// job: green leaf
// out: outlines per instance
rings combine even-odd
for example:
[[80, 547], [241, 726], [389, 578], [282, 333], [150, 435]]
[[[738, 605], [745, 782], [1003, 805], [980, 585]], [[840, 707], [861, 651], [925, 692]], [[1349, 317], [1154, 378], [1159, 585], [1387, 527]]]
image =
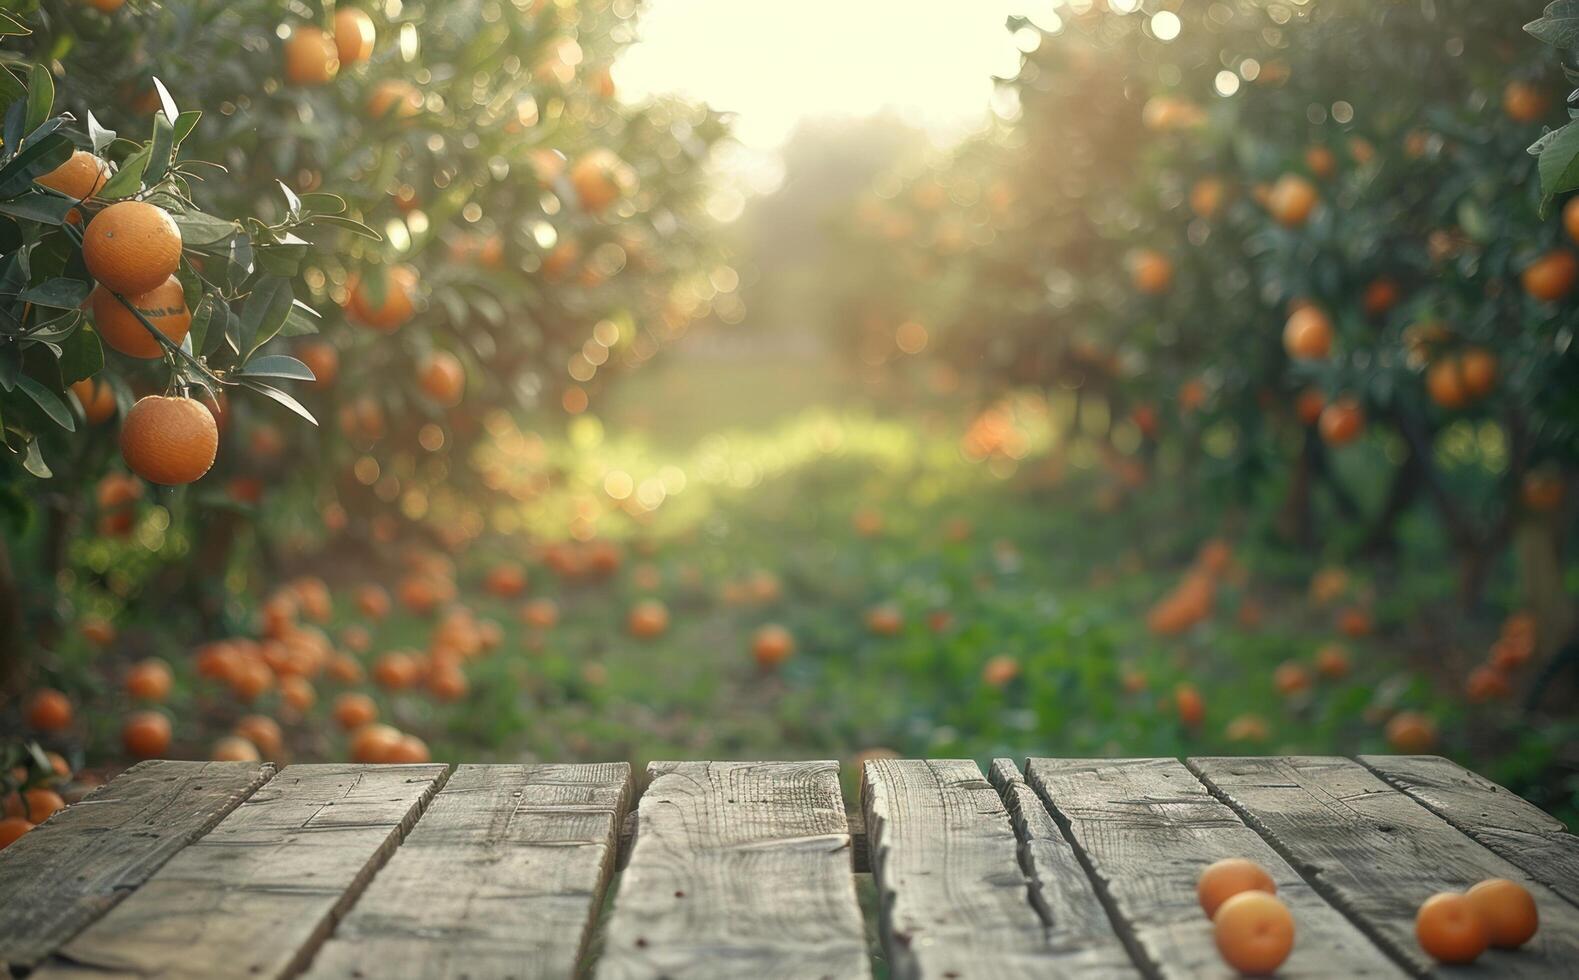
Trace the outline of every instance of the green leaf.
[[75, 201], [57, 194], [35, 193], [28, 194], [5, 201], [0, 201], [0, 212], [21, 219], [57, 226], [65, 223], [67, 214], [73, 209]]
[[97, 196], [101, 199], [114, 200], [132, 196], [142, 191], [142, 179], [150, 160], [150, 146], [145, 146], [122, 163], [120, 168], [104, 185]]
[[204, 294], [194, 309], [187, 339], [194, 351], [204, 351], [204, 344], [215, 317], [215, 295], [210, 292]]
[[176, 122], [181, 113], [170, 93], [162, 81], [157, 76], [153, 76], [152, 81], [160, 100], [164, 114], [171, 123]]
[[63, 134], [54, 133], [49, 136], [24, 147], [0, 169], [0, 199], [13, 197], [29, 189], [34, 179], [51, 171], [69, 159], [74, 148], [70, 140]]
[[337, 215], [315, 214], [306, 218], [303, 223], [309, 225], [337, 227], [373, 241], [378, 242], [383, 240], [380, 234], [366, 225], [356, 220]]
[[261, 280], [244, 302], [240, 317], [239, 349], [246, 357], [276, 335], [286, 321], [292, 307], [293, 297], [289, 281], [283, 278], [272, 277]]
[[1538, 149], [1538, 167], [1543, 198], [1543, 211], [1551, 200], [1560, 194], [1579, 187], [1579, 123], [1569, 123], [1537, 143], [1534, 149]]
[[63, 381], [67, 385], [92, 377], [104, 368], [104, 353], [98, 336], [88, 329], [78, 329], [62, 342], [62, 354], [59, 362]]
[[31, 133], [49, 119], [53, 106], [55, 91], [53, 79], [47, 67], [41, 64], [34, 64], [31, 69], [29, 78], [27, 106], [24, 127], [24, 133]]
[[180, 213], [172, 213], [172, 217], [181, 231], [183, 247], [196, 248], [217, 244], [237, 234], [240, 229], [237, 223], [196, 211]]
[[87, 282], [61, 277], [55, 277], [47, 280], [21, 293], [19, 297], [23, 301], [50, 308], [74, 310], [80, 307], [87, 297], [91, 287]]
[[0, 104], [8, 104], [25, 99], [27, 92], [25, 85], [5, 66], [0, 63]]
[[67, 405], [59, 396], [31, 377], [24, 374], [17, 379], [18, 386], [53, 421], [68, 431], [75, 431], [75, 422]]
[[319, 317], [317, 313], [299, 300], [293, 302], [291, 311], [279, 335], [283, 337], [293, 337], [318, 334], [319, 330]]
[[294, 223], [300, 221], [302, 216], [302, 203], [300, 199], [292, 189], [282, 181], [276, 180], [287, 202], [287, 222]]
[[91, 111], [88, 111], [88, 130], [94, 154], [103, 155], [116, 138], [116, 132], [102, 126]]
[[163, 113], [155, 116], [152, 137], [149, 144], [150, 159], [145, 172], [144, 181], [150, 185], [157, 184], [168, 171], [173, 159], [175, 143], [173, 121]]
[[0, 36], [25, 36], [33, 33], [25, 24], [8, 13], [0, 10]]
[[317, 378], [306, 365], [296, 358], [288, 355], [273, 354], [253, 358], [237, 373], [236, 377], [270, 377], [306, 381], [313, 381]]
[[173, 128], [175, 145], [179, 147], [195, 128], [202, 115], [200, 110], [188, 110], [182, 112], [175, 122]]
[[260, 393], [282, 405], [308, 422], [316, 426], [317, 422], [310, 412], [291, 396], [283, 391], [258, 381], [242, 377], [239, 382], [244, 386]]
[[1561, 48], [1571, 48], [1579, 44], [1579, 0], [1556, 0], [1547, 6], [1542, 17], [1526, 25], [1524, 29], [1533, 36], [1546, 43]]
[[336, 215], [344, 213], [348, 207], [345, 200], [337, 195], [325, 192], [310, 192], [300, 195], [301, 207], [304, 215]]
[[26, 443], [26, 450], [23, 463], [24, 468], [35, 476], [41, 479], [50, 479], [53, 475], [52, 471], [43, 458], [36, 438], [29, 438]]

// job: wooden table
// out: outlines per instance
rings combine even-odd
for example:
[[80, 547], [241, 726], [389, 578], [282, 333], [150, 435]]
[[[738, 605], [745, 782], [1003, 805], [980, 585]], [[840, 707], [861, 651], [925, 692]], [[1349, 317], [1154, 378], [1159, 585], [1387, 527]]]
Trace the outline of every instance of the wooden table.
[[[1579, 841], [1543, 811], [1440, 757], [1168, 759], [995, 761], [986, 776], [973, 761], [882, 760], [864, 765], [860, 812], [847, 813], [834, 762], [655, 762], [639, 789], [626, 764], [391, 766], [152, 762], [137, 766], [0, 852], [0, 963], [31, 977], [568, 977], [870, 978], [869, 918], [893, 977], [1228, 976], [1193, 892], [1200, 869], [1222, 856], [1248, 856], [1269, 869], [1297, 921], [1297, 945], [1280, 976], [1358, 977], [1440, 973], [1507, 977], [1579, 975]], [[1474, 968], [1442, 969], [1423, 956], [1413, 936], [1413, 915], [1424, 897], [1491, 877], [1510, 877], [1533, 891], [1541, 913], [1539, 936], [1519, 952], [1489, 951]]]

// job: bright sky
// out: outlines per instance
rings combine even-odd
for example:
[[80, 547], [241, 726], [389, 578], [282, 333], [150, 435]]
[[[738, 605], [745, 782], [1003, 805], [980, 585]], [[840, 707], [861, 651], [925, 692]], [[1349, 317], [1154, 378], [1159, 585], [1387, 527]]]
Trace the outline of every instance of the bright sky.
[[675, 93], [737, 114], [735, 133], [744, 146], [758, 155], [778, 147], [801, 119], [825, 116], [866, 116], [888, 108], [929, 131], [939, 141], [954, 139], [981, 122], [989, 110], [993, 74], [1012, 74], [1020, 62], [1014, 40], [1004, 25], [1011, 11], [1035, 12], [1052, 4], [1040, 0], [648, 0], [639, 22], [640, 42], [629, 50], [614, 70], [622, 97], [637, 99], [649, 94]]

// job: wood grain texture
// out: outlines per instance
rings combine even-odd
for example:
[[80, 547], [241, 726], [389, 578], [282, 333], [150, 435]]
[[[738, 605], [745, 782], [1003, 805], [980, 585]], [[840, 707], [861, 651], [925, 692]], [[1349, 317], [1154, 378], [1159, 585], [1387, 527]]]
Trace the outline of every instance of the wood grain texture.
[[1280, 977], [1403, 976], [1402, 970], [1314, 890], [1263, 839], [1222, 802], [1214, 798], [1186, 766], [1174, 759], [1070, 760], [1029, 759], [1025, 775], [1074, 846], [1120, 930], [1149, 973], [1165, 977], [1236, 977], [1217, 952], [1212, 926], [1197, 901], [1196, 886], [1200, 874], [1210, 863], [1226, 857], [1246, 857], [1260, 864], [1271, 874], [1297, 922], [1298, 938], [1292, 955], [1277, 972]]
[[136, 765], [77, 803], [49, 819], [0, 853], [0, 971], [31, 968], [153, 875], [172, 856], [208, 831], [274, 774], [273, 766], [255, 763], [153, 761]]
[[288, 976], [300, 970], [343, 911], [409, 828], [448, 771], [446, 766], [368, 766], [332, 764], [289, 766], [234, 810], [207, 835], [176, 854], [137, 891], [65, 945], [33, 975], [38, 978], [71, 977], [256, 978]]
[[1030, 884], [1018, 862], [1018, 842], [1001, 800], [974, 762], [966, 760], [892, 760], [867, 761], [862, 770], [862, 809], [870, 837], [870, 859], [879, 901], [879, 930], [894, 977], [927, 980], [950, 977], [1012, 978], [1046, 976], [1051, 972], [1044, 923], [1030, 901]]
[[1491, 950], [1481, 956], [1474, 968], [1453, 968], [1452, 973], [1515, 977], [1549, 977], [1569, 974], [1579, 959], [1579, 911], [1509, 862], [1474, 841], [1352, 760], [1332, 756], [1247, 759], [1191, 759], [1190, 766], [1331, 900], [1394, 955], [1421, 973], [1439, 969], [1419, 947], [1413, 929], [1419, 904], [1438, 891], [1460, 891], [1486, 878], [1503, 877], [1520, 882], [1534, 894], [1541, 916], [1540, 932], [1529, 944], [1515, 952]]
[[617, 834], [629, 797], [631, 767], [621, 763], [602, 765], [460, 765], [393, 856], [378, 873], [314, 959], [308, 978], [556, 978], [573, 976], [584, 951], [616, 856]]
[[1359, 761], [1388, 782], [1478, 842], [1514, 864], [1568, 900], [1579, 906], [1579, 837], [1569, 833], [1562, 822], [1503, 787], [1444, 758], [1433, 756], [1385, 756], [1361, 756]]
[[862, 978], [870, 976], [862, 922], [851, 872], [849, 835], [834, 761], [788, 763], [668, 762], [649, 765], [650, 782], [639, 803], [636, 841], [616, 896], [596, 975], [603, 980], [662, 977], [743, 978]]
[[1012, 760], [998, 759], [991, 764], [990, 779], [1002, 798], [1018, 840], [1019, 864], [1029, 879], [1031, 900], [1046, 926], [1050, 966], [1049, 974], [1062, 973], [1084, 977], [1134, 977], [1140, 972], [1113, 926], [1089, 876], [1069, 842]]

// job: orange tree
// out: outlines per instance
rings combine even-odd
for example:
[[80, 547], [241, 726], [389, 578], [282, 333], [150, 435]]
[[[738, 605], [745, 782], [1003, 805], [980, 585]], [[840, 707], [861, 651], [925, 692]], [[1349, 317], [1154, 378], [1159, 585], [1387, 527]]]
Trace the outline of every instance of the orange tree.
[[[184, 146], [226, 168], [192, 189], [212, 214], [263, 213], [290, 224], [283, 246], [301, 254], [308, 240], [329, 246], [276, 273], [324, 317], [317, 323], [296, 308], [260, 348], [265, 355], [298, 355], [318, 377], [302, 401], [327, 423], [322, 429], [286, 425], [268, 405], [225, 402], [226, 450], [187, 508], [193, 553], [175, 563], [190, 586], [209, 594], [203, 609], [225, 614], [218, 583], [240, 533], [271, 500], [281, 518], [320, 513], [329, 529], [387, 541], [435, 502], [468, 493], [470, 448], [486, 433], [482, 422], [498, 411], [580, 411], [610, 375], [645, 360], [707, 305], [709, 251], [700, 214], [701, 164], [724, 131], [716, 114], [672, 101], [631, 108], [615, 101], [608, 65], [633, 34], [634, 3], [408, 3], [395, 7], [245, 1], [222, 5], [131, 3], [106, 12], [70, 2], [25, 4], [19, 17], [33, 28], [14, 64], [43, 59], [58, 70], [64, 103], [120, 126], [159, 95], [153, 77], [208, 113]], [[120, 479], [102, 467], [84, 479]]]
[[[1572, 526], [1566, 500], [1578, 423], [1570, 329], [1579, 207], [1561, 200], [1575, 185], [1569, 129], [1528, 144], [1560, 119], [1558, 58], [1528, 39], [1503, 7], [1469, 2], [1315, 0], [1299, 5], [1242, 0], [1208, 5], [1067, 3], [1045, 18], [1010, 22], [1027, 55], [1005, 88], [1017, 105], [1011, 119], [948, 167], [879, 190], [857, 213], [855, 234], [882, 241], [876, 262], [899, 240], [911, 243], [911, 262], [936, 262], [945, 227], [960, 224], [970, 245], [944, 263], [948, 273], [894, 291], [935, 312], [936, 347], [992, 397], [1017, 385], [1070, 388], [1108, 410], [1106, 434], [1176, 484], [1242, 504], [1294, 539], [1345, 554], [1390, 552], [1403, 514], [1431, 513], [1457, 563], [1462, 594], [1474, 605], [1509, 552], [1518, 555], [1519, 596], [1497, 593], [1538, 613], [1542, 650], [1555, 656], [1575, 625], [1561, 585], [1560, 545]], [[1558, 44], [1573, 44], [1572, 4], [1558, 3], [1533, 30]]]

